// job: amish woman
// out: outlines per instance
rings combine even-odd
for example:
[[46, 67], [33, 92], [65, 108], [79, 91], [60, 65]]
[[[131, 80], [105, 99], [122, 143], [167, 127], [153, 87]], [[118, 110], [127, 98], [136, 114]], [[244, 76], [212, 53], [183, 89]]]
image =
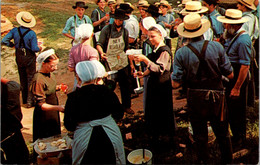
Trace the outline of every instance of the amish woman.
[[147, 58], [145, 55], [134, 55], [134, 59], [137, 61], [142, 61], [147, 65], [147, 69], [143, 72], [136, 73], [141, 77], [149, 75], [149, 78], [147, 84], [147, 93], [145, 105], [145, 119], [147, 126], [148, 133], [150, 133], [154, 141], [151, 141], [156, 144], [156, 139], [171, 139], [175, 132], [175, 118], [173, 113], [172, 90], [171, 84], [170, 73], [172, 61], [172, 55], [171, 51], [168, 46], [164, 45], [164, 37], [166, 36], [166, 32], [162, 26], [157, 24], [149, 28], [148, 32], [148, 36], [151, 43], [154, 47], [153, 53], [149, 54]]
[[32, 92], [36, 100], [36, 105], [34, 110], [33, 123], [33, 142], [39, 138], [44, 138], [56, 135], [61, 133], [59, 112], [63, 112], [64, 108], [58, 105], [58, 99], [56, 93], [57, 90], [60, 90], [60, 85], [57, 85], [55, 77], [53, 73], [57, 68], [57, 66], [59, 59], [54, 50], [50, 48], [50, 50], [45, 51], [40, 54], [39, 55], [36, 60], [39, 64], [38, 72], [34, 76], [33, 81], [31, 87]]
[[81, 61], [76, 66], [76, 72], [78, 77], [78, 81], [82, 84], [81, 88], [69, 94], [65, 107], [64, 124], [67, 130], [74, 131], [74, 138], [72, 146], [72, 164], [126, 164], [122, 137], [119, 128], [113, 118], [119, 119], [123, 118], [124, 110], [115, 93], [103, 85], [96, 85], [96, 80], [99, 74], [97, 69], [96, 62], [92, 61]]

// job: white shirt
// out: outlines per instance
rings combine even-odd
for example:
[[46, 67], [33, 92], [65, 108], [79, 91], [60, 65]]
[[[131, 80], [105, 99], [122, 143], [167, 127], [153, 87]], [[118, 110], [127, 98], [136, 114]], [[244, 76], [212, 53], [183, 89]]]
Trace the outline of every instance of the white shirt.
[[249, 20], [243, 24], [241, 28], [241, 30], [245, 30], [249, 35], [252, 41], [252, 39], [257, 39], [259, 35], [259, 24], [258, 20], [256, 16], [250, 12], [243, 12], [242, 16], [243, 18], [247, 18]]
[[125, 27], [128, 31], [129, 35], [129, 37], [136, 39], [138, 37], [139, 33], [139, 24], [137, 19], [132, 15], [131, 16], [130, 14], [129, 19], [125, 20]]

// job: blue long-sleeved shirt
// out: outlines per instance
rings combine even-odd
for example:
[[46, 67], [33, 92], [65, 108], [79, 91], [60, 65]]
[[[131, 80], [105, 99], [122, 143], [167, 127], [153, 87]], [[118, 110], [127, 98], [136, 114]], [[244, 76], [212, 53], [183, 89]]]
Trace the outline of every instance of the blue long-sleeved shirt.
[[[2, 40], [1, 43], [6, 45], [10, 47], [14, 46], [13, 45], [13, 43], [15, 46], [15, 48], [19, 48], [20, 37], [17, 26], [16, 28], [15, 26]], [[27, 49], [29, 49], [34, 52], [38, 52], [40, 51], [40, 47], [39, 49], [38, 44], [36, 34], [33, 30], [30, 30], [23, 38], [24, 40], [26, 50]], [[26, 32], [28, 29], [28, 28], [21, 26], [20, 29], [22, 34]], [[14, 39], [14, 44], [12, 41], [10, 40]]]
[[224, 31], [224, 28], [223, 23], [219, 22], [217, 19], [218, 16], [221, 16], [217, 10], [215, 10], [209, 14], [208, 17], [210, 17], [210, 18], [212, 22], [211, 27], [212, 25], [212, 27], [215, 31], [217, 35], [221, 35]]
[[[195, 80], [199, 65], [199, 60], [197, 56], [186, 46], [185, 46], [177, 50], [174, 59], [173, 68], [173, 72], [171, 76], [172, 80], [176, 81], [181, 83], [184, 79], [187, 80]], [[214, 41], [210, 41], [208, 44], [205, 54], [205, 60], [208, 64], [210, 71], [211, 74], [212, 72], [212, 78], [220, 76], [218, 75], [220, 74], [226, 76], [232, 73], [233, 70], [230, 62], [226, 54], [224, 49], [220, 43]], [[202, 49], [202, 45], [203, 47], [204, 40], [189, 43], [200, 52]]]

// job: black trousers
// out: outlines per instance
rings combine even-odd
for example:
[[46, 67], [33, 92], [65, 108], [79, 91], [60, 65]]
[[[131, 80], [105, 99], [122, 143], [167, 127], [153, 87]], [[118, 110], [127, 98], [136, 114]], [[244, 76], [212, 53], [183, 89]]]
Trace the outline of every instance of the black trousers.
[[117, 80], [119, 84], [121, 94], [121, 98], [122, 104], [124, 108], [130, 108], [131, 106], [131, 91], [130, 87], [131, 81], [130, 67], [129, 65], [124, 68], [118, 71], [118, 76]]
[[19, 66], [18, 64], [18, 71], [20, 79], [20, 83], [22, 88], [22, 96], [23, 104], [29, 103], [33, 104], [33, 95], [31, 91], [30, 90], [30, 86], [34, 75], [36, 71], [36, 62], [32, 62], [30, 65], [26, 66]]

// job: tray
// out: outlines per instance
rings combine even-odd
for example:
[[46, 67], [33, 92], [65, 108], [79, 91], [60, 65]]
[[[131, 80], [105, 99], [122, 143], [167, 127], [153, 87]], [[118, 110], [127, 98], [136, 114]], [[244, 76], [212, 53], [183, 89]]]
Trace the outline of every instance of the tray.
[[[60, 134], [62, 135], [50, 136], [52, 137], [37, 139], [34, 143], [34, 148], [35, 152], [39, 154], [40, 157], [54, 157], [58, 156], [61, 152], [65, 152], [69, 150], [71, 150], [72, 139], [66, 134]], [[64, 139], [66, 142], [66, 148], [60, 149], [57, 147], [51, 145], [51, 142], [59, 140], [60, 139]], [[46, 144], [46, 149], [42, 150], [39, 149], [38, 145], [41, 141], [42, 142]]]

